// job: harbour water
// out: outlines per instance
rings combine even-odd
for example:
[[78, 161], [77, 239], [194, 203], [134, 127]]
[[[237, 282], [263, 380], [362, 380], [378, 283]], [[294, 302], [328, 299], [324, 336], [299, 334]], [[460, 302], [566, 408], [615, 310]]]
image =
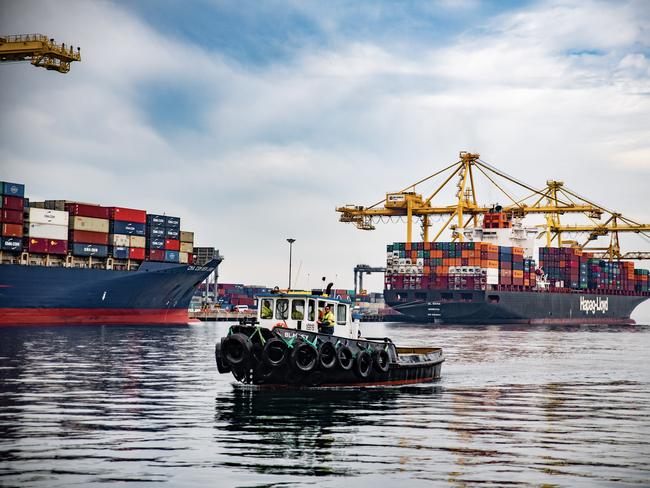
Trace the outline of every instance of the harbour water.
[[232, 376], [217, 375], [212, 351], [216, 340], [227, 330], [227, 323], [212, 323], [179, 327], [36, 327], [0, 330], [0, 486], [246, 486], [317, 486], [321, 487], [446, 486], [650, 486], [650, 326], [607, 327], [603, 326], [548, 327], [495, 326], [485, 327], [425, 327], [412, 324], [362, 324], [366, 336], [392, 336], [397, 344], [425, 343], [443, 346], [447, 357], [439, 384], [415, 387], [298, 391], [259, 391], [233, 385]]

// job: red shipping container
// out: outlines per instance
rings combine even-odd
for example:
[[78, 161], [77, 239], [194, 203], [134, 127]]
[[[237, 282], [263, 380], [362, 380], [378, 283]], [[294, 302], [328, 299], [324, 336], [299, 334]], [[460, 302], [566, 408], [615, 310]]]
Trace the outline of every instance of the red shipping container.
[[188, 254], [188, 264], [193, 264], [193, 254], [189, 253], [191, 254]]
[[36, 253], [47, 253], [48, 245], [48, 239], [36, 238], [30, 238], [28, 244], [28, 251]]
[[154, 261], [164, 261], [165, 259], [165, 251], [163, 250], [158, 250], [150, 249], [149, 252], [148, 256], [149, 260]]
[[20, 197], [4, 196], [2, 199], [2, 208], [9, 209], [18, 210], [22, 211], [24, 204], [24, 199]]
[[19, 224], [23, 224], [23, 210], [16, 210], [2, 209], [0, 221], [7, 223]]
[[116, 207], [110, 207], [110, 220], [117, 220], [138, 223], [146, 223], [146, 211], [126, 208]]
[[108, 207], [103, 207], [98, 205], [94, 205], [80, 204], [76, 203], [74, 204], [66, 204], [65, 208], [66, 208], [71, 216], [76, 216], [89, 217], [103, 219], [109, 219], [110, 212]]
[[145, 258], [145, 249], [143, 248], [129, 248], [129, 259], [133, 259], [144, 260]]
[[109, 234], [100, 232], [86, 231], [76, 230], [72, 230], [69, 234], [69, 240], [76, 243], [96, 244], [103, 245], [108, 245]]
[[20, 224], [12, 224], [6, 223], [2, 225], [2, 236], [7, 237], [23, 237], [23, 226]]
[[180, 242], [179, 240], [171, 239], [166, 239], [165, 242], [165, 250], [179, 251], [180, 249]]
[[68, 245], [68, 241], [62, 240], [57, 240], [49, 239], [47, 244], [48, 250], [46, 251], [50, 254], [60, 254], [64, 255], [67, 254]]

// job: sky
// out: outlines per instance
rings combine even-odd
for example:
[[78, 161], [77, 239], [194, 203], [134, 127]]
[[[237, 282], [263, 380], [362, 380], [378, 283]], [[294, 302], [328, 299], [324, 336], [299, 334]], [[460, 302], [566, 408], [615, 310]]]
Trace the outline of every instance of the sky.
[[[565, 181], [573, 190], [639, 221], [650, 222], [647, 194], [650, 177], [650, 10], [646, 1], [363, 1], [270, 1], [172, 0], [109, 1], [1, 1], [0, 33], [41, 33], [81, 49], [82, 60], [66, 76], [20, 63], [0, 65], [0, 179], [25, 183], [27, 196], [34, 200], [65, 199], [135, 208], [181, 216], [182, 228], [195, 231], [197, 245], [214, 246], [226, 257], [220, 269], [220, 282], [287, 286], [289, 238], [293, 238], [293, 285], [317, 288], [324, 276], [338, 288], [352, 288], [354, 264], [384, 265], [386, 243], [406, 240], [404, 222], [380, 223], [372, 233], [339, 222], [335, 207], [347, 204], [370, 205], [457, 160], [460, 150], [479, 152], [481, 159], [540, 189], [549, 178]], [[486, 185], [478, 195], [483, 204], [504, 203], [504, 197]], [[626, 235], [624, 244], [628, 250], [649, 250], [649, 241]], [[383, 289], [382, 277], [377, 274], [364, 279], [370, 292]]]

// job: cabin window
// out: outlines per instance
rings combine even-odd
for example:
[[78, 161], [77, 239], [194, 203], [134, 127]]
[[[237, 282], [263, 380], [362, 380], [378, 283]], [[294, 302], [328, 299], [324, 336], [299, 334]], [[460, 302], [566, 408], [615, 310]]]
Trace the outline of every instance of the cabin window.
[[308, 311], [308, 320], [310, 321], [314, 321], [316, 312], [315, 314], [316, 305], [314, 300], [309, 300]]
[[294, 299], [292, 301], [291, 318], [294, 320], [304, 320], [305, 300], [301, 299]]
[[273, 315], [273, 300], [271, 299], [263, 299], [261, 302], [261, 312], [260, 317], [263, 319], [272, 319]]
[[288, 318], [289, 305], [288, 299], [278, 299], [276, 302], [276, 319], [285, 320]]
[[346, 312], [347, 308], [346, 305], [340, 304], [337, 307], [337, 324], [341, 325], [345, 325], [346, 323], [346, 318], [347, 314]]
[[327, 304], [323, 301], [318, 301], [318, 321], [321, 321], [323, 318], [325, 305]]

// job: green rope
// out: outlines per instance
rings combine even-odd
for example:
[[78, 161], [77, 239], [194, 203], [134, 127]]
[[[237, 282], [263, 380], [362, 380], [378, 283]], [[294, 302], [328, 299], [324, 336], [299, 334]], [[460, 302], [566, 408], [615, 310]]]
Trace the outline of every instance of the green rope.
[[317, 349], [317, 343], [319, 338], [316, 336], [314, 339], [314, 340], [312, 343], [309, 339], [305, 338], [304, 339], [305, 343], [306, 342], [316, 349]]
[[287, 344], [288, 348], [293, 348], [293, 344], [295, 341], [297, 336], [294, 336], [292, 337], [288, 340], [280, 336], [279, 337]]
[[256, 326], [254, 332], [248, 337], [252, 339], [256, 332], [259, 335], [261, 342], [262, 345], [264, 345], [266, 341], [263, 336], [261, 332], [261, 328], [258, 326]]

